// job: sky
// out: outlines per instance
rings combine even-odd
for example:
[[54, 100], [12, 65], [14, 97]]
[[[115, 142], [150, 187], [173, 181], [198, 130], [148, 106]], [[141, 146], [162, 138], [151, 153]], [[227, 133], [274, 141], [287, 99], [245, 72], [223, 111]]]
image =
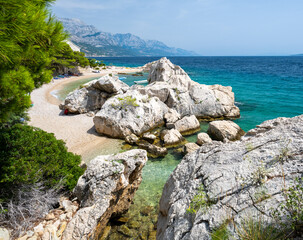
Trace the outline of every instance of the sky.
[[303, 53], [303, 0], [176, 0], [57, 0], [52, 7], [52, 12], [58, 17], [77, 18], [88, 24], [94, 25], [98, 30], [114, 33], [131, 33], [144, 39], [159, 40], [171, 47], [176, 47], [194, 51], [200, 55], [209, 56], [241, 56], [286, 55]]

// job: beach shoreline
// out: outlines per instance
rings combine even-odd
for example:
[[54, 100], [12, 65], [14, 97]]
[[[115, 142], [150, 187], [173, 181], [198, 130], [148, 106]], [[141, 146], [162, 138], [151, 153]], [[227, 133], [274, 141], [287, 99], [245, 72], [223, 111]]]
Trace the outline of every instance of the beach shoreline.
[[34, 90], [31, 94], [31, 99], [33, 102], [33, 107], [30, 108], [28, 112], [30, 118], [29, 125], [40, 128], [45, 131], [54, 134], [56, 138], [65, 141], [67, 147], [69, 151], [82, 156], [82, 161], [86, 163], [94, 157], [101, 154], [110, 154], [115, 152], [121, 147], [122, 141], [115, 139], [111, 139], [97, 134], [94, 129], [93, 117], [90, 117], [85, 114], [76, 114], [64, 115], [59, 108], [61, 101], [52, 94], [53, 92], [62, 90], [69, 83], [96, 77], [97, 78], [109, 74], [142, 72], [142, 68], [130, 68], [116, 67], [112, 69], [101, 70], [100, 73], [96, 73], [84, 72], [82, 76], [73, 76], [73, 77], [57, 79]]

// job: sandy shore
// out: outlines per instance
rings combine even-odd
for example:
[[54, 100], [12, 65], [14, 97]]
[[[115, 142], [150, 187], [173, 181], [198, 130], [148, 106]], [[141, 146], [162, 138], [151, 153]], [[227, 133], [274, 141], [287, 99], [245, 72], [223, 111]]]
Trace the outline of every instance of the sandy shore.
[[121, 68], [117, 67], [114, 69], [102, 70], [102, 73], [84, 73], [84, 75], [79, 77], [73, 77], [56, 80], [39, 88], [34, 90], [31, 94], [31, 99], [35, 105], [29, 110], [30, 121], [29, 124], [33, 126], [38, 127], [50, 133], [54, 133], [57, 139], [61, 139], [65, 141], [69, 151], [78, 154], [82, 156], [83, 161], [87, 162], [94, 157], [100, 154], [110, 154], [116, 152], [121, 145], [123, 141], [104, 137], [97, 134], [94, 129], [93, 118], [85, 115], [87, 114], [71, 115], [63, 115], [61, 110], [59, 108], [60, 101], [50, 93], [52, 92], [61, 90], [67, 84], [71, 82], [94, 77], [99, 77], [109, 73], [116, 73], [118, 72], [123, 73], [138, 72], [142, 70], [139, 68]]

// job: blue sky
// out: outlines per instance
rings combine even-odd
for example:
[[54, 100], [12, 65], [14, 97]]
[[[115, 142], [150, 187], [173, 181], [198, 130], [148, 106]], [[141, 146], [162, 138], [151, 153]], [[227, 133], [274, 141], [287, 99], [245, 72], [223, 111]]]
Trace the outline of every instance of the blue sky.
[[209, 56], [260, 55], [285, 55], [303, 53], [303, 0], [176, 0], [61, 0], [57, 0], [52, 9], [54, 14], [58, 17], [77, 18], [104, 31], [114, 33], [132, 33], [144, 39], [160, 40], [169, 46], [192, 50], [202, 55]]

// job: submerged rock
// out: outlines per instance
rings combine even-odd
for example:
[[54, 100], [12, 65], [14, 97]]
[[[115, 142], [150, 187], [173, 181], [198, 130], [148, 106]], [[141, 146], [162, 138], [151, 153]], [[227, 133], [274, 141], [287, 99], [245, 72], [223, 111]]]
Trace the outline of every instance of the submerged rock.
[[239, 140], [245, 133], [237, 124], [231, 121], [228, 121], [224, 120], [222, 121], [214, 121], [209, 123], [209, 127], [207, 132], [211, 138], [213, 138], [215, 140], [222, 141], [229, 140], [233, 141], [235, 140]]
[[92, 238], [94, 239], [101, 235], [109, 219], [114, 215], [119, 215], [126, 211], [129, 207], [136, 190], [141, 182], [141, 171], [147, 160], [146, 150], [132, 150], [130, 151], [114, 155], [103, 156], [99, 156], [90, 162], [86, 171], [80, 178], [73, 192], [74, 194], [80, 202], [81, 208], [79, 210], [68, 224], [63, 234], [63, 239], [85, 239]]
[[95, 127], [97, 132], [106, 135], [117, 138], [124, 138], [131, 134], [139, 135], [159, 125], [164, 123], [163, 117], [168, 110], [168, 107], [156, 97], [148, 98], [135, 90], [131, 90], [124, 94], [121, 94], [108, 99], [101, 109], [94, 118]]
[[[225, 143], [219, 142], [203, 145], [196, 151], [185, 156], [169, 178], [164, 188], [160, 202], [160, 210], [157, 228], [157, 239], [161, 240], [200, 239], [211, 239], [211, 233], [220, 227], [225, 226], [233, 239], [238, 239], [238, 231], [244, 221], [252, 220], [258, 222], [264, 220], [264, 224], [277, 223], [273, 218], [273, 211], [279, 208], [281, 202], [287, 202], [283, 191], [293, 185], [294, 178], [302, 177], [303, 167], [302, 163], [303, 155], [303, 115], [292, 118], [279, 118], [265, 122], [250, 131], [238, 141]], [[194, 196], [198, 196], [201, 201], [200, 208], [191, 204]], [[192, 215], [193, 209], [197, 212]]]

